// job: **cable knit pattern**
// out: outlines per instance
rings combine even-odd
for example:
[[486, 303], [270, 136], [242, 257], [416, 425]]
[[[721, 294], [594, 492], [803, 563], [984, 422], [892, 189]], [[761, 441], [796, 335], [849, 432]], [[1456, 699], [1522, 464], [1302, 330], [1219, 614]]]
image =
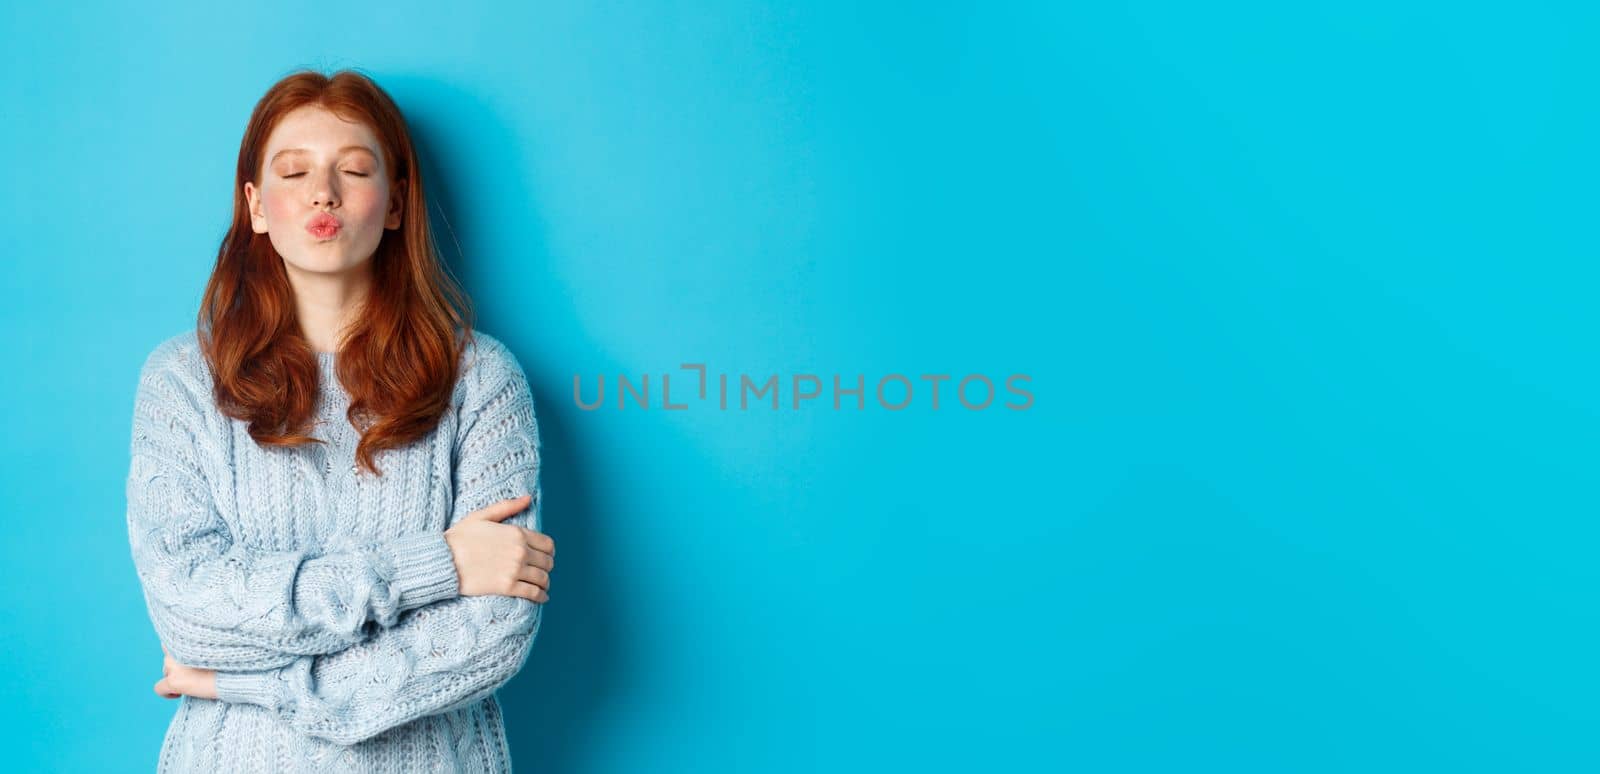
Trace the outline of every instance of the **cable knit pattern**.
[[543, 605], [513, 596], [462, 596], [444, 530], [474, 510], [525, 494], [533, 495], [529, 508], [503, 522], [541, 530], [540, 447], [531, 391], [521, 366], [501, 342], [476, 330], [448, 410], [432, 434], [408, 446], [378, 453], [379, 478], [356, 467], [354, 452], [360, 436], [345, 417], [350, 398], [336, 378], [333, 353], [318, 354], [322, 386], [313, 434], [329, 444], [288, 449], [259, 447], [249, 435], [246, 423], [223, 415], [212, 400], [210, 371], [192, 330], [163, 341], [144, 362], [136, 395], [127, 493], [130, 546], [152, 622], [163, 644], [179, 663], [217, 670], [218, 701], [183, 696], [160, 750], [160, 772], [221, 771], [505, 772], [511, 766], [495, 691], [522, 668], [538, 630]]

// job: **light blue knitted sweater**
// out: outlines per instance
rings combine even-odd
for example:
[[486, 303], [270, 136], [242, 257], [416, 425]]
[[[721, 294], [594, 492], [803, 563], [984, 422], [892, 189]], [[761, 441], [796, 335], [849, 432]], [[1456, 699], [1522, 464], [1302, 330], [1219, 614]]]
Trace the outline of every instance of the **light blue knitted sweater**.
[[135, 402], [126, 512], [132, 555], [155, 631], [176, 662], [217, 671], [218, 701], [182, 696], [161, 747], [158, 768], [162, 772], [426, 771], [507, 772], [511, 766], [496, 690], [522, 668], [539, 627], [542, 605], [512, 596], [462, 596], [444, 529], [476, 509], [525, 494], [534, 496], [527, 509], [503, 522], [540, 530], [540, 446], [531, 392], [521, 365], [501, 342], [479, 331], [465, 353], [451, 405], [432, 434], [404, 448], [384, 450], [375, 457], [382, 477], [355, 468], [356, 430], [344, 416], [350, 399], [335, 375], [335, 354], [318, 353], [322, 382], [314, 435], [331, 443], [290, 449], [260, 447], [247, 433], [247, 423], [222, 415], [213, 399], [210, 371], [192, 330], [161, 342], [142, 365]]

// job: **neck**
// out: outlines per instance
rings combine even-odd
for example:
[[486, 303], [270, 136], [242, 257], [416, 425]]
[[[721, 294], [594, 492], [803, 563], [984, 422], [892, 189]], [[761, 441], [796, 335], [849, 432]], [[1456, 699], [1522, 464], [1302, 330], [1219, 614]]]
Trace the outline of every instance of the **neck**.
[[315, 352], [337, 352], [342, 334], [357, 318], [360, 308], [367, 298], [371, 285], [370, 260], [351, 271], [339, 274], [301, 273], [291, 268], [287, 273], [296, 298], [297, 314], [302, 333]]

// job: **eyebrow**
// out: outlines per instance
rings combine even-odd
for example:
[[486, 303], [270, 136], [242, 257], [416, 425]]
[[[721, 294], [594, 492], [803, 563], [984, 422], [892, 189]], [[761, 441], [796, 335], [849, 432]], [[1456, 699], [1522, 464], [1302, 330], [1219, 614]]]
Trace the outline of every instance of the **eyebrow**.
[[[296, 154], [310, 152], [306, 148], [291, 148], [281, 150], [274, 154], [268, 163], [274, 163], [280, 157], [286, 154]], [[354, 150], [363, 151], [375, 157], [378, 155], [365, 145], [348, 145], [339, 149], [339, 153], [343, 153]]]

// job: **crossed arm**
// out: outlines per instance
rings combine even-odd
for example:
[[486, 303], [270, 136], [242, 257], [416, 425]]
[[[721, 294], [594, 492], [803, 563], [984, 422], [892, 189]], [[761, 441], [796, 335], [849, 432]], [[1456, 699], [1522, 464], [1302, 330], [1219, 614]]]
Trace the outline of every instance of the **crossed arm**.
[[[512, 596], [460, 596], [453, 559], [441, 533], [402, 536], [312, 558], [300, 551], [260, 552], [238, 547], [209, 497], [198, 465], [184, 463], [206, 442], [182, 404], [163, 394], [160, 373], [141, 375], [129, 486], [129, 536], [153, 623], [172, 657], [185, 665], [215, 670], [218, 700], [256, 704], [273, 711], [306, 734], [349, 745], [419, 717], [465, 705], [491, 694], [521, 668], [537, 632], [542, 604]], [[452, 524], [470, 513], [502, 500], [531, 494], [528, 509], [504, 520], [534, 530], [541, 529], [540, 444], [531, 393], [519, 363], [498, 342], [480, 337], [478, 356], [488, 360], [462, 377], [470, 380], [457, 433]]]

